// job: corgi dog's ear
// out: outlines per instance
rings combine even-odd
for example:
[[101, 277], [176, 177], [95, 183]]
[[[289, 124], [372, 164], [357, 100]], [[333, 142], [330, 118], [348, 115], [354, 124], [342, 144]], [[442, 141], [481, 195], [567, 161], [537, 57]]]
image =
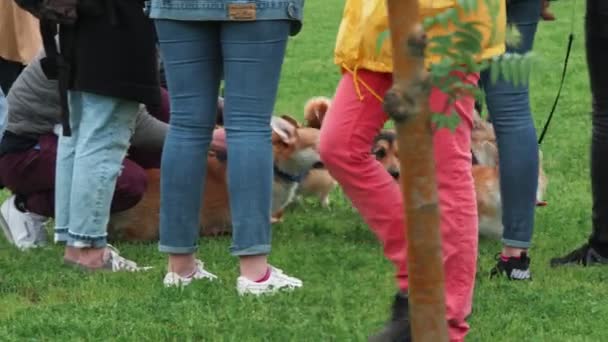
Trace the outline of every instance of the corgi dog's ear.
[[[273, 116], [271, 122], [271, 126], [273, 133], [273, 137], [276, 136], [283, 143], [287, 145], [291, 145], [295, 144], [296, 138], [296, 126], [292, 123], [284, 119], [279, 117]], [[273, 138], [273, 142], [277, 139]]]
[[279, 116], [281, 117], [281, 118], [287, 121], [293, 125], [297, 128], [300, 128], [301, 126], [301, 124], [293, 117], [287, 114]]

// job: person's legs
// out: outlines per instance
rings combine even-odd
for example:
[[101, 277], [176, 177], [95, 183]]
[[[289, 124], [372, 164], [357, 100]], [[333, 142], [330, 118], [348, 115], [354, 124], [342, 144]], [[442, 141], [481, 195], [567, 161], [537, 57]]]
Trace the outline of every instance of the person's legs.
[[[49, 194], [46, 190], [48, 184], [54, 184], [54, 172], [52, 168], [49, 173], [43, 172], [34, 175], [29, 170], [41, 167], [45, 162], [38, 157], [42, 152], [34, 148], [25, 151], [5, 154], [0, 159], [0, 182], [14, 194], [4, 200], [0, 206], [0, 225], [8, 241], [22, 249], [45, 245], [47, 243], [46, 232], [44, 225], [52, 213], [48, 212], [47, 208], [39, 214], [28, 209], [27, 204], [28, 197], [24, 196], [23, 191], [33, 190], [37, 196], [39, 187], [45, 194]], [[55, 166], [54, 159], [51, 167]]]
[[[441, 129], [435, 132], [433, 140], [435, 155], [441, 226], [441, 234], [445, 275], [446, 311], [450, 338], [452, 342], [463, 341], [469, 329], [466, 319], [471, 312], [476, 273], [478, 238], [478, 225], [477, 206], [472, 175], [471, 134], [474, 99], [468, 95], [457, 100], [453, 108], [462, 121], [454, 132], [447, 129]], [[434, 88], [430, 95], [429, 101], [431, 112], [444, 112], [447, 96]], [[468, 84], [476, 84], [479, 78], [477, 75], [467, 75], [463, 81]]]
[[71, 130], [71, 136], [60, 136], [58, 141], [55, 171], [55, 235], [55, 242], [66, 243], [68, 239], [68, 231], [70, 220], [70, 208], [71, 202], [72, 184], [74, 172], [74, 163], [75, 151], [80, 129], [80, 124], [82, 117], [83, 106], [82, 93], [78, 92], [69, 92], [70, 118], [69, 122]]
[[551, 260], [552, 267], [566, 264], [580, 264], [584, 266], [595, 264], [608, 264], [608, 176], [608, 161], [606, 157], [608, 153], [608, 66], [606, 62], [608, 55], [606, 48], [608, 44], [608, 2], [600, 0], [587, 0], [586, 30], [586, 51], [592, 97], [592, 129], [591, 152], [591, 176], [593, 203], [592, 214], [592, 232], [588, 242], [564, 257], [555, 258]]
[[133, 130], [138, 104], [134, 102], [87, 93], [82, 93], [82, 118], [80, 123], [78, 139], [75, 152], [71, 192], [70, 215], [68, 230], [68, 245], [73, 247], [102, 248], [106, 246], [107, 227], [112, 199], [117, 181]]
[[161, 191], [160, 238], [159, 251], [169, 254], [169, 272], [182, 276], [191, 274], [196, 266], [194, 256], [197, 249], [200, 231], [199, 214], [206, 173], [207, 150], [211, 141], [216, 119], [217, 99], [221, 75], [221, 63], [219, 23], [157, 20], [156, 25], [169, 89], [171, 114], [170, 125], [163, 149], [161, 167]]
[[74, 263], [89, 268], [112, 268], [113, 271], [138, 269], [137, 265], [122, 258], [106, 247], [107, 229], [112, 198], [118, 176], [121, 171], [122, 163], [127, 151], [139, 105], [135, 102], [83, 92], [78, 94], [80, 98], [78, 102], [70, 104], [73, 112], [81, 112], [77, 138], [74, 147], [71, 187], [69, 202], [69, 218], [67, 226], [67, 244], [65, 256], [66, 263]]
[[237, 291], [241, 294], [257, 294], [301, 287], [303, 283], [298, 279], [290, 277], [279, 270], [268, 265], [267, 258], [271, 248], [271, 230], [270, 226], [273, 172], [273, 151], [271, 143], [271, 129], [270, 124], [276, 98], [281, 71], [291, 24], [287, 21], [257, 21], [248, 23], [227, 22], [222, 24], [221, 37], [225, 83], [225, 105], [223, 115], [223, 122], [226, 128], [228, 164], [228, 185], [233, 236], [231, 250], [232, 254], [240, 258], [240, 276], [237, 280]]
[[[352, 75], [345, 74], [340, 82], [329, 113], [325, 118], [321, 133], [320, 152], [325, 165], [361, 214], [365, 221], [383, 243], [385, 256], [395, 264], [398, 285], [402, 293], [406, 293], [408, 288], [406, 242], [404, 228], [405, 222], [402, 197], [399, 186], [369, 152], [374, 138], [387, 120], [380, 102], [363, 87], [358, 95]], [[472, 123], [473, 99], [468, 97], [458, 101], [454, 108], [464, 121], [454, 133], [444, 129], [436, 132], [434, 138], [437, 178], [441, 216], [442, 243], [446, 276], [447, 319], [452, 341], [460, 341], [468, 330], [465, 318], [470, 314], [476, 266], [477, 248], [477, 216], [473, 182], [471, 174], [470, 137]], [[358, 79], [366, 83], [382, 97], [391, 84], [391, 75], [359, 71]], [[435, 111], [444, 111], [446, 95], [434, 89], [428, 102]], [[395, 315], [408, 315], [402, 295], [398, 295], [395, 302]], [[405, 333], [403, 322], [399, 322], [392, 329], [390, 325], [380, 334]], [[465, 81], [472, 84], [477, 83], [477, 76], [471, 76]]]
[[[496, 133], [499, 153], [500, 183], [503, 215], [502, 219], [504, 230], [502, 239], [504, 246], [502, 253], [503, 259], [499, 261], [497, 267], [503, 267], [494, 273], [505, 271], [510, 278], [517, 278], [511, 268], [503, 269], [511, 256], [515, 258], [511, 263], [521, 256], [521, 265], [516, 265], [524, 279], [529, 279], [528, 265], [529, 261], [526, 255], [520, 255], [530, 247], [534, 224], [539, 168], [539, 157], [536, 133], [530, 107], [528, 85], [515, 85], [502, 79], [492, 84], [488, 70], [481, 75], [481, 82], [485, 92], [488, 110]], [[515, 25], [521, 33], [521, 43], [518, 47], [507, 46], [507, 52], [524, 54], [532, 49], [533, 43], [540, 14], [540, 7], [538, 1], [514, 0], [509, 3], [507, 12], [508, 22]]]
[[[270, 252], [271, 238], [270, 217], [273, 165], [270, 122], [274, 107], [283, 60], [290, 28], [289, 21], [259, 21], [254, 23], [224, 23], [221, 31], [225, 81], [225, 93], [224, 124], [226, 128], [228, 154], [228, 179], [233, 230], [232, 254], [241, 257], [241, 273], [248, 278], [257, 279], [264, 275], [268, 267], [265, 256]], [[249, 264], [253, 256], [261, 256], [260, 261]], [[257, 181], [251, 182], [252, 177]]]
[[[344, 74], [337, 88], [332, 104], [323, 122], [319, 147], [322, 160], [330, 173], [336, 180], [357, 209], [364, 220], [374, 232], [383, 244], [385, 256], [395, 264], [398, 287], [407, 293], [408, 285], [406, 253], [407, 244], [405, 239], [402, 197], [399, 186], [395, 181], [370, 152], [374, 138], [380, 131], [388, 119], [379, 101], [365, 87], [360, 87], [362, 99], [355, 88], [355, 80], [351, 74]], [[363, 70], [358, 72], [358, 78], [365, 82], [382, 97], [392, 84], [391, 74], [375, 73]]]
[[606, 63], [608, 56], [608, 9], [606, 2], [594, 1], [597, 7], [596, 11], [587, 13], [586, 38], [586, 46], [593, 105], [592, 118], [593, 126], [591, 148], [591, 174], [593, 198], [593, 230], [590, 240], [591, 244], [603, 252], [602, 255], [608, 257], [608, 176], [608, 160], [605, 156], [608, 156], [608, 67]]
[[[38, 145], [32, 149], [21, 152], [6, 154], [0, 158], [0, 182], [21, 199], [24, 210], [45, 217], [53, 217], [55, 204], [55, 174], [58, 138], [53, 134], [40, 136]], [[121, 172], [118, 177], [116, 187], [112, 201], [111, 213], [127, 210], [137, 204], [143, 195], [147, 184], [146, 175], [142, 168], [132, 161], [124, 159]]]
[[[20, 248], [27, 248], [45, 245], [47, 241], [46, 232], [44, 224], [53, 214], [53, 202], [55, 177], [55, 164], [57, 140], [56, 135], [42, 136], [37, 145], [27, 150], [5, 154], [0, 159], [0, 183], [4, 184], [14, 195], [5, 200], [0, 207], [0, 225], [9, 239], [16, 246]], [[52, 148], [48, 149], [50, 140]]]

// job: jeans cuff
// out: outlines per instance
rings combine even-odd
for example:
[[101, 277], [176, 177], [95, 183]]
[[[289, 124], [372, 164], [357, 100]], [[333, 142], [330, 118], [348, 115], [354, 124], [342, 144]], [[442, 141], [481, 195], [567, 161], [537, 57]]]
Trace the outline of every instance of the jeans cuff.
[[506, 246], [516, 248], [528, 249], [531, 245], [531, 242], [527, 241], [522, 241], [507, 239], [503, 238], [502, 241], [502, 243]]
[[176, 254], [191, 254], [195, 253], [198, 249], [198, 246], [182, 247], [173, 247], [160, 244], [158, 248], [161, 253]]
[[80, 234], [73, 233], [68, 231], [67, 233], [68, 237], [67, 241], [67, 245], [71, 247], [80, 248], [103, 248], [107, 246], [107, 235], [97, 236], [92, 236]]
[[67, 242], [69, 237], [68, 234], [68, 228], [66, 227], [61, 227], [55, 226], [54, 231], [54, 242], [57, 243], [65, 243]]
[[261, 255], [266, 255], [270, 253], [271, 249], [271, 245], [267, 244], [268, 245], [256, 245], [243, 249], [237, 249], [233, 247], [231, 249], [231, 254], [234, 256], [240, 256]]

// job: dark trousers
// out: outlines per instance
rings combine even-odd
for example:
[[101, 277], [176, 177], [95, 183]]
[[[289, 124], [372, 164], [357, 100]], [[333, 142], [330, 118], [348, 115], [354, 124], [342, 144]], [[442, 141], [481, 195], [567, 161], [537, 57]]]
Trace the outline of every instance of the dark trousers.
[[[25, 151], [5, 154], [0, 159], [0, 183], [22, 199], [28, 211], [48, 217], [54, 216], [56, 154], [58, 138], [53, 133], [39, 137], [38, 146]], [[144, 169], [160, 168], [161, 151], [153, 152], [131, 148], [129, 152], [129, 157], [123, 161], [123, 168], [118, 178], [111, 206], [112, 213], [126, 210], [136, 205], [141, 199], [146, 189], [147, 181]], [[169, 118], [168, 98], [163, 90], [163, 106], [159, 110], [151, 111], [152, 115], [164, 122], [168, 122]]]
[[590, 239], [591, 245], [600, 245], [608, 248], [608, 0], [587, 0], [586, 24], [586, 50], [592, 96], [592, 131], [591, 154], [591, 172], [593, 203], [593, 229]]
[[[54, 217], [54, 204], [55, 172], [57, 145], [57, 136], [50, 134], [40, 137], [38, 147], [21, 152], [6, 154], [0, 158], [0, 178], [3, 185], [22, 198], [28, 211], [48, 217]], [[123, 170], [118, 178], [111, 209], [112, 212], [119, 212], [130, 208], [139, 202], [147, 186], [145, 172], [137, 163], [126, 158], [123, 162]]]

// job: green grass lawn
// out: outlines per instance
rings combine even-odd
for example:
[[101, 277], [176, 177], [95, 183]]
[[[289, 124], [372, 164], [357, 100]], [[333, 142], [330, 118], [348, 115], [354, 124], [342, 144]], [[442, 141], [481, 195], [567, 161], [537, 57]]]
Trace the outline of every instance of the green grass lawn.
[[[305, 281], [304, 289], [293, 293], [264, 298], [241, 298], [236, 295], [237, 260], [228, 254], [229, 239], [202, 240], [200, 255], [221, 280], [215, 283], [199, 282], [184, 290], [164, 289], [161, 284], [166, 260], [154, 245], [118, 245], [125, 256], [156, 267], [152, 272], [138, 274], [84, 274], [61, 267], [62, 249], [55, 246], [25, 253], [18, 252], [0, 238], [0, 341], [49, 340], [127, 340], [290, 341], [361, 341], [383, 324], [395, 289], [391, 265], [383, 258], [380, 246], [340, 193], [335, 192], [331, 210], [325, 210], [313, 201], [298, 205], [288, 212], [284, 223], [275, 227], [271, 262]], [[608, 320], [607, 271], [600, 268], [549, 269], [548, 262], [551, 257], [564, 253], [585, 239], [590, 229], [590, 184], [588, 174], [588, 149], [590, 130], [590, 100], [582, 37], [584, 1], [576, 3], [576, 37], [567, 82], [556, 117], [543, 146], [545, 168], [550, 180], [547, 197], [550, 206], [538, 210], [532, 257], [533, 281], [524, 283], [488, 279], [488, 272], [500, 247], [497, 241], [481, 240], [478, 275], [469, 341], [608, 341], [606, 326]], [[301, 116], [303, 104], [311, 96], [332, 95], [339, 77], [338, 70], [332, 63], [334, 42], [343, 4], [341, 0], [308, 0], [303, 31], [291, 40], [285, 62], [276, 111]], [[556, 93], [569, 30], [573, 0], [561, 0], [551, 4], [559, 19], [554, 23], [541, 23], [536, 42], [536, 51], [541, 61], [535, 65], [532, 80], [532, 101], [537, 127], [542, 127]]]

